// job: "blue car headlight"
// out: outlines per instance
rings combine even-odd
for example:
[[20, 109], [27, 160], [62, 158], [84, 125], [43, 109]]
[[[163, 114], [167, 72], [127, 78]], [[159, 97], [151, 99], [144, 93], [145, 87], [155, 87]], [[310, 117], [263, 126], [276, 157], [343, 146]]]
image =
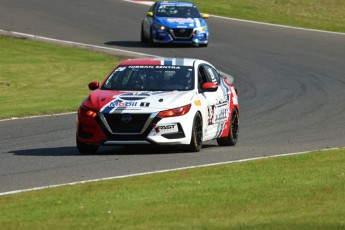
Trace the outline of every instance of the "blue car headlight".
[[201, 32], [202, 32], [207, 30], [207, 26], [201, 26], [203, 27], [199, 27], [195, 29], [196, 31]]
[[157, 24], [154, 24], [154, 27], [159, 30], [167, 30], [168, 28], [168, 27]]

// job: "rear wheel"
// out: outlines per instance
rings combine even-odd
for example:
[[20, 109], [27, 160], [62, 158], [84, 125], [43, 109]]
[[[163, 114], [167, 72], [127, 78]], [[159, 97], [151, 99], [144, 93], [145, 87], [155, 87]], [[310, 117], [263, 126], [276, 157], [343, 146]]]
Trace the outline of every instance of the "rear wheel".
[[191, 141], [187, 148], [188, 151], [193, 152], [198, 152], [201, 150], [202, 146], [203, 134], [202, 130], [203, 130], [202, 118], [200, 114], [201, 113], [197, 113], [194, 118], [192, 129], [192, 134]]
[[236, 145], [238, 139], [239, 133], [239, 114], [236, 108], [235, 107], [232, 111], [230, 125], [228, 135], [227, 137], [219, 138], [217, 139], [217, 143], [221, 146], [232, 146]]
[[87, 155], [89, 154], [93, 154], [97, 153], [98, 149], [99, 149], [99, 145], [94, 145], [81, 143], [77, 138], [76, 144], [77, 142], [77, 148], [80, 154]]

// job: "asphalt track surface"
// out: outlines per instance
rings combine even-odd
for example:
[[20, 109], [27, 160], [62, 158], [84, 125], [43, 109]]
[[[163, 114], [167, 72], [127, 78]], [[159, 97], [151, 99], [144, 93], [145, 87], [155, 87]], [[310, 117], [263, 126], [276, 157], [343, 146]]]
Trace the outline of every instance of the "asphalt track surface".
[[[278, 27], [213, 17], [208, 19], [211, 34], [210, 43], [207, 48], [190, 47], [149, 47], [140, 43], [140, 22], [149, 6], [114, 0], [0, 0], [0, 29], [71, 41], [168, 57], [190, 57], [208, 60], [221, 70], [234, 76], [234, 83], [238, 89], [241, 109], [240, 138], [236, 147], [220, 147], [214, 142], [207, 142], [200, 153], [187, 153], [171, 149], [103, 147], [99, 155], [79, 156], [75, 145], [75, 114], [71, 114], [5, 121], [0, 121], [0, 192], [86, 180], [203, 164], [243, 159], [278, 154], [345, 146], [345, 35]], [[101, 80], [104, 76], [95, 76], [95, 80]]]

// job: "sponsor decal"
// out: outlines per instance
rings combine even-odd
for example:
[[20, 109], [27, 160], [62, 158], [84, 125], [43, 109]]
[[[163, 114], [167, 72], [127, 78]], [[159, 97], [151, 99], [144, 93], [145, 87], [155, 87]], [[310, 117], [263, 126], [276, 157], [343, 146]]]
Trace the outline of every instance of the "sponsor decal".
[[111, 113], [111, 112], [114, 108], [123, 109], [127, 109], [134, 108], [139, 106], [139, 102], [131, 101], [124, 101], [120, 99], [116, 99], [110, 102], [100, 110], [100, 112], [105, 113]]
[[111, 108], [120, 107], [132, 107], [137, 106], [138, 103], [136, 102], [127, 101], [123, 101], [119, 99], [116, 100], [111, 102], [110, 102], [108, 106], [106, 106]]
[[181, 69], [181, 67], [179, 66], [172, 66], [172, 61], [169, 61], [165, 60], [164, 63], [164, 67], [163, 65], [151, 66], [128, 66], [128, 68], [135, 69]]
[[209, 106], [208, 109], [208, 124], [210, 125], [222, 122], [227, 121], [229, 114], [229, 106], [228, 102], [223, 102], [218, 104]]
[[167, 133], [173, 133], [178, 131], [178, 129], [177, 124], [169, 124], [167, 125], [157, 126], [153, 129], [156, 131], [157, 135], [158, 133], [162, 134]]
[[194, 102], [196, 106], [201, 106], [202, 104], [200, 100], [195, 100]]
[[194, 23], [194, 20], [190, 18], [168, 18], [167, 21], [171, 23], [188, 24], [186, 23], [190, 24]]
[[148, 102], [141, 102], [140, 105], [142, 107], [149, 107], [150, 103]]

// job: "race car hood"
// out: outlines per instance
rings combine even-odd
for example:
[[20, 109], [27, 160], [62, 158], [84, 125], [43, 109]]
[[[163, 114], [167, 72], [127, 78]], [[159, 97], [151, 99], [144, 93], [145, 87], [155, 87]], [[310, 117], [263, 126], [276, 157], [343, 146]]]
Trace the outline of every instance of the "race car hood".
[[173, 108], [180, 107], [189, 104], [194, 94], [193, 91], [118, 91], [104, 90], [98, 89], [90, 93], [89, 97], [84, 100], [83, 105], [84, 106], [90, 109], [104, 113], [122, 113], [126, 112], [135, 113], [151, 113]]
[[157, 17], [156, 19], [156, 23], [160, 25], [166, 26], [170, 28], [196, 28], [201, 27], [206, 25], [206, 22], [201, 18], [173, 18], [161, 17]]

